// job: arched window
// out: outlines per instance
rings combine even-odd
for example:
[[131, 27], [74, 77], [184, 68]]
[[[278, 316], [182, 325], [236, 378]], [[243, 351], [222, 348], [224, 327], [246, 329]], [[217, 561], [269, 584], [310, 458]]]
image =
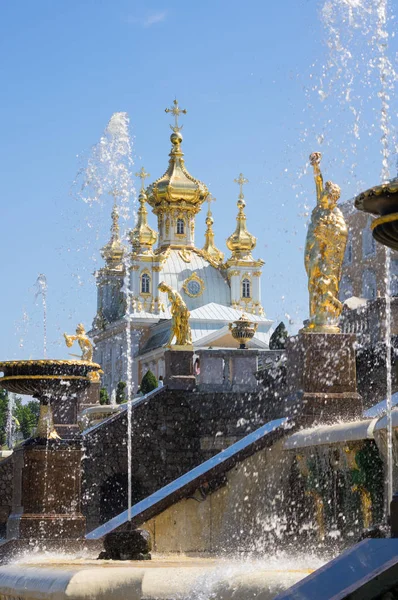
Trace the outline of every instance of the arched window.
[[369, 219], [366, 226], [362, 232], [362, 245], [363, 257], [367, 258], [366, 257], [374, 255], [376, 251], [376, 247], [375, 240], [373, 236], [370, 227], [371, 220]]
[[345, 275], [346, 276], [343, 276], [340, 283], [339, 294], [340, 301], [343, 302], [349, 298], [353, 297], [353, 288], [352, 283], [349, 277]]
[[363, 270], [362, 281], [362, 296], [367, 299], [371, 300], [376, 298], [377, 294], [377, 290], [376, 277], [374, 272], [369, 269]]
[[250, 283], [249, 279], [246, 278], [242, 280], [242, 297], [245, 298], [250, 298], [251, 296]]
[[150, 292], [150, 277], [147, 273], [143, 273], [141, 277], [141, 293], [145, 294], [149, 294]]
[[184, 220], [180, 218], [178, 219], [177, 220], [177, 234], [179, 235], [183, 235], [185, 227]]

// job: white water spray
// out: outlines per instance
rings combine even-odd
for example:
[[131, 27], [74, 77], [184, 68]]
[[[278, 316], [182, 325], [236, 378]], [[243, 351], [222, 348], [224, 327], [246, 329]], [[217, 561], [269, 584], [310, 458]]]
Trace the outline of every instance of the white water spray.
[[36, 299], [41, 296], [43, 312], [43, 350], [44, 358], [47, 358], [47, 280], [45, 274], [39, 274], [36, 281], [35, 285], [36, 289], [35, 298]]

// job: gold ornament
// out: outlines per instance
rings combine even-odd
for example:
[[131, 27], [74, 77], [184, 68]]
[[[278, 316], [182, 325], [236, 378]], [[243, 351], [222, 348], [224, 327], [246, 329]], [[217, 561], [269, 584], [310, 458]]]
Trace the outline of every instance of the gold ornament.
[[83, 324], [78, 324], [76, 331], [76, 335], [67, 335], [65, 332], [64, 335], [65, 341], [68, 348], [72, 347], [73, 343], [77, 341], [82, 351], [81, 360], [93, 363], [93, 345], [92, 343], [86, 334]]
[[174, 290], [164, 282], [161, 282], [157, 288], [162, 292], [167, 293], [169, 301], [171, 305], [172, 325], [171, 333], [168, 345], [170, 347], [175, 335], [176, 339], [175, 346], [190, 348], [192, 347], [192, 339], [189, 321], [190, 313], [180, 294], [175, 290]]
[[214, 233], [213, 228], [214, 220], [212, 216], [211, 207], [211, 202], [215, 202], [217, 200], [210, 193], [207, 198], [208, 205], [208, 209], [206, 218], [206, 222], [207, 228], [205, 234], [205, 243], [203, 249], [207, 256], [211, 256], [216, 263], [222, 263], [224, 255], [215, 245], [214, 240]]
[[119, 216], [116, 201], [116, 194], [114, 194], [114, 202], [113, 209], [111, 214], [112, 218], [111, 235], [110, 241], [102, 248], [101, 253], [106, 263], [107, 268], [121, 270], [123, 267], [124, 246], [121, 242], [120, 237]]
[[[203, 280], [195, 273], [191, 275], [185, 280], [182, 287], [185, 293], [189, 296], [193, 298], [198, 297], [202, 295], [204, 290], [205, 290], [205, 285]], [[190, 282], [196, 282], [199, 286], [199, 288], [197, 292], [193, 292], [193, 291], [189, 289], [189, 286]]]
[[253, 323], [246, 317], [247, 316], [243, 314], [238, 320], [234, 322], [229, 324], [229, 329], [234, 339], [238, 341], [240, 345], [240, 349], [247, 349], [246, 343], [252, 339], [257, 331], [258, 325], [257, 323]]
[[305, 266], [308, 277], [310, 319], [309, 323], [303, 330], [304, 332], [339, 333], [338, 320], [343, 306], [338, 297], [342, 266], [348, 235], [348, 230], [342, 213], [337, 206], [337, 202], [340, 196], [340, 190], [339, 186], [329, 181], [324, 185], [319, 165], [321, 160], [321, 153], [317, 152], [310, 155], [310, 161], [313, 166], [317, 197], [317, 205], [312, 212], [311, 219], [307, 234], [305, 253]]
[[240, 189], [237, 205], [239, 210], [237, 218], [237, 225], [234, 233], [228, 238], [226, 243], [228, 248], [232, 253], [231, 258], [227, 261], [227, 265], [234, 263], [237, 261], [253, 262], [253, 258], [250, 252], [256, 247], [256, 238], [247, 231], [246, 224], [246, 217], [244, 212], [245, 204], [243, 190], [243, 185], [249, 182], [244, 177], [241, 172], [238, 179], [233, 180], [239, 185]]

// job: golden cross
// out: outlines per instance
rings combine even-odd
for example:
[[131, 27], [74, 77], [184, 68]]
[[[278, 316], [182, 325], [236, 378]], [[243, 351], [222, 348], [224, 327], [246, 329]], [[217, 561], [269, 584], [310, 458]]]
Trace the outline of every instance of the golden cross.
[[216, 201], [216, 198], [211, 195], [213, 194], [208, 194], [206, 201], [207, 201], [208, 205], [208, 214], [211, 214], [211, 203]]
[[239, 199], [243, 199], [244, 196], [243, 191], [243, 185], [249, 182], [249, 180], [244, 177], [242, 173], [240, 173], [239, 178], [234, 180], [240, 187]]
[[145, 183], [145, 179], [151, 176], [150, 175], [150, 174], [146, 172], [144, 167], [142, 167], [140, 171], [134, 174], [141, 179], [141, 191], [144, 191]]
[[182, 109], [179, 107], [177, 99], [176, 98], [173, 102], [174, 106], [170, 108], [166, 108], [165, 111], [167, 113], [171, 113], [174, 115], [175, 119], [175, 123], [174, 127], [170, 124], [171, 129], [175, 132], [179, 132], [182, 128], [184, 126], [179, 126], [178, 123], [178, 118], [180, 114], [187, 114], [187, 113], [186, 109]]

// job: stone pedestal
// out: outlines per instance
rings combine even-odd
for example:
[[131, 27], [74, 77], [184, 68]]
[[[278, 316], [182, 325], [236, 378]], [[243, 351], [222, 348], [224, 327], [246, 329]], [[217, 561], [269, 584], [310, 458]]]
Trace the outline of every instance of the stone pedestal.
[[355, 349], [356, 336], [351, 334], [320, 334], [300, 332], [297, 336], [288, 340], [286, 349], [287, 357], [287, 373], [290, 396], [292, 401], [291, 412], [297, 407], [297, 413], [301, 422], [308, 425], [317, 422], [332, 422], [338, 419], [356, 419], [362, 414], [362, 397], [357, 393]]
[[78, 417], [83, 410], [92, 406], [99, 405], [100, 387], [100, 382], [91, 382], [89, 386], [69, 397], [64, 397], [59, 399], [54, 399], [52, 402], [55, 429], [62, 439], [74, 439], [80, 436], [80, 432], [78, 422]]
[[13, 539], [83, 539], [85, 534], [85, 519], [80, 510], [81, 468], [82, 451], [79, 444], [69, 445], [61, 445], [50, 442], [48, 447], [41, 445], [34, 444], [21, 447], [14, 452], [14, 484], [12, 510], [7, 523], [7, 539]]
[[194, 389], [196, 385], [196, 379], [193, 372], [193, 350], [185, 349], [177, 349], [173, 347], [165, 352], [165, 377], [164, 382], [170, 389], [174, 389], [190, 391]]

